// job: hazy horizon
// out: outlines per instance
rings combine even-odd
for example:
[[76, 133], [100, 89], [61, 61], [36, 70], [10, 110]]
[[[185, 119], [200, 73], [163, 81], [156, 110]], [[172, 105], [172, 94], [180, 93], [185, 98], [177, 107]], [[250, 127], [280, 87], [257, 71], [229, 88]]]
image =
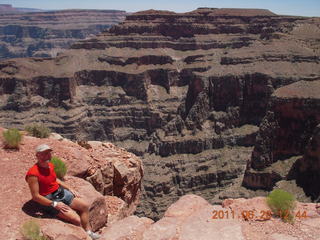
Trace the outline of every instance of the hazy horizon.
[[127, 0], [109, 1], [108, 2], [101, 0], [82, 1], [70, 0], [67, 1], [63, 0], [48, 1], [32, 0], [11, 0], [0, 4], [9, 4], [17, 8], [34, 8], [46, 10], [78, 9], [105, 9], [124, 10], [128, 12], [135, 12], [149, 9], [168, 10], [178, 12], [186, 12], [194, 10], [200, 7], [223, 8], [254, 8], [267, 9], [277, 14], [283, 15], [312, 16], [320, 17], [320, 1], [316, 0], [307, 0], [303, 1], [295, 0], [284, 0], [280, 1], [272, 0], [267, 1], [255, 0], [237, 0], [212, 1], [208, 0], [165, 0], [160, 2], [151, 2], [146, 0], [134, 1]]

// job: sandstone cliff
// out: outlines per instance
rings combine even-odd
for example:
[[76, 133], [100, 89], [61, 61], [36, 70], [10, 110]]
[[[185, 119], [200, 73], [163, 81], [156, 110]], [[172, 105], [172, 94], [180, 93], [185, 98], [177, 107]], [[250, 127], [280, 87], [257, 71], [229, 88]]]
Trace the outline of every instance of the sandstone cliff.
[[319, 183], [319, 150], [320, 152], [319, 139], [320, 109], [320, 81], [300, 81], [277, 89], [271, 97], [270, 104], [266, 115], [261, 123], [252, 157], [249, 163], [244, 177], [243, 184], [247, 187], [257, 189], [265, 189], [270, 190], [275, 186], [278, 181], [287, 180], [296, 180], [295, 183], [303, 189], [307, 196], [310, 196], [312, 200], [319, 201], [320, 195], [318, 181]]
[[275, 90], [283, 86], [300, 81], [311, 83], [320, 79], [319, 56], [319, 19], [288, 16], [278, 16], [266, 10], [212, 9], [202, 8], [182, 15], [166, 11], [143, 11], [128, 16], [124, 22], [93, 38], [73, 44], [71, 49], [53, 59], [41, 59], [37, 58], [9, 60], [0, 62], [0, 124], [9, 127], [19, 127], [34, 122], [44, 122], [55, 131], [73, 139], [84, 140], [108, 140], [142, 157], [145, 165], [144, 196], [139, 212], [155, 219], [182, 194], [193, 192], [210, 199], [228, 186], [241, 180], [252, 151], [260, 122], [266, 114], [270, 97]]
[[54, 57], [60, 52], [68, 48], [75, 42], [81, 39], [84, 39], [97, 34], [124, 20], [127, 12], [114, 10], [73, 10], [21, 13], [18, 9], [7, 7], [2, 7], [5, 11], [1, 12], [1, 5], [0, 8], [0, 59], [23, 57]]

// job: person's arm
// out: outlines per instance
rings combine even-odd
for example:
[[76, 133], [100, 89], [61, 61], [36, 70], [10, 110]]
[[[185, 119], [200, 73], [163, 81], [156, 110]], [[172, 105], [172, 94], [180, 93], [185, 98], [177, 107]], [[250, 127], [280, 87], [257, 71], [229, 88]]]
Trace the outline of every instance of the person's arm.
[[27, 180], [30, 190], [32, 197], [33, 200], [38, 203], [46, 206], [50, 206], [52, 203], [52, 201], [39, 194], [39, 189], [38, 178], [35, 176], [29, 176], [28, 175]]
[[56, 180], [59, 185], [68, 190], [72, 189], [65, 183], [59, 179], [57, 178]]
[[[51, 206], [53, 202], [53, 201], [50, 200], [39, 194], [39, 187], [38, 178], [35, 176], [29, 176], [28, 175], [27, 180], [30, 190], [32, 197], [32, 199], [42, 205], [49, 206]], [[69, 211], [69, 207], [63, 203], [61, 202], [57, 202], [57, 204], [55, 208], [60, 211], [66, 212]]]

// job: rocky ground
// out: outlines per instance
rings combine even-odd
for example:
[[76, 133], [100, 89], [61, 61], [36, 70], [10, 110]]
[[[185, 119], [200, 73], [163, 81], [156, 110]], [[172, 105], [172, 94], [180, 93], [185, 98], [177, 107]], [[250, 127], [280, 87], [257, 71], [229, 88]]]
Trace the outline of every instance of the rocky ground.
[[3, 129], [0, 128], [1, 139], [0, 143], [1, 175], [0, 179], [2, 183], [1, 188], [0, 204], [1, 214], [0, 226], [2, 230], [0, 234], [0, 239], [22, 239], [20, 231], [22, 224], [31, 219], [37, 219], [51, 238], [49, 239], [60, 239], [58, 234], [64, 234], [66, 240], [75, 235], [80, 239], [86, 239], [85, 233], [79, 228], [51, 218], [42, 211], [40, 207], [31, 201], [31, 195], [25, 177], [27, 170], [36, 163], [35, 150], [36, 146], [43, 143], [49, 144], [53, 149], [53, 155], [59, 157], [67, 164], [68, 170], [67, 175], [65, 178], [66, 183], [78, 192], [80, 197], [84, 198], [90, 205], [90, 221], [92, 228], [96, 231], [109, 224], [132, 214], [139, 203], [141, 192], [141, 184], [143, 173], [142, 161], [134, 155], [116, 147], [112, 143], [92, 142], [88, 143], [89, 149], [84, 148], [79, 145], [54, 133], [49, 139], [41, 139], [28, 136], [24, 136], [19, 150], [5, 149], [2, 136]]
[[[182, 14], [165, 11], [144, 11], [127, 16], [124, 22], [95, 37], [75, 43], [69, 50], [52, 59], [31, 58], [0, 61], [0, 125], [21, 128], [30, 123], [43, 122], [55, 131], [71, 139], [84, 140], [107, 140], [140, 156], [144, 160], [145, 170], [143, 199], [139, 213], [158, 220], [166, 208], [185, 193], [196, 193], [213, 202], [221, 201], [228, 196], [224, 192], [236, 194], [231, 196], [254, 196], [255, 192], [240, 187], [244, 172], [251, 174], [252, 149], [257, 152], [256, 136], [260, 134], [259, 144], [264, 142], [261, 123], [277, 104], [285, 110], [295, 106], [297, 100], [304, 111], [312, 113], [312, 108], [317, 107], [317, 92], [310, 95], [277, 100], [277, 89], [288, 93], [292, 87], [317, 86], [320, 79], [319, 56], [319, 18], [309, 18], [290, 16], [279, 16], [265, 10], [213, 9], [203, 8]], [[261, 177], [272, 186], [264, 190], [272, 188], [276, 180], [288, 180], [271, 170], [247, 181], [253, 184], [258, 184]], [[299, 144], [298, 155], [303, 155], [302, 150], [318, 120], [317, 109], [312, 114], [314, 119], [305, 132], [301, 127], [303, 139], [297, 138]], [[296, 153], [289, 152], [286, 164], [291, 164]], [[289, 117], [283, 117], [283, 126]], [[274, 132], [267, 132], [268, 136], [273, 136]], [[240, 184], [237, 191], [235, 184]]]

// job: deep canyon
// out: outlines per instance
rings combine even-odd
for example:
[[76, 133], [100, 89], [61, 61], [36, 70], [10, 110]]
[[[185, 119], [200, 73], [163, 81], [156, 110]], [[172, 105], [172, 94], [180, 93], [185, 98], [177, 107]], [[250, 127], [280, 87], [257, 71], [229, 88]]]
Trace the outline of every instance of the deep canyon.
[[[313, 18], [277, 15], [267, 10], [255, 9], [226, 9], [200, 8], [191, 12], [183, 13], [150, 10], [129, 14], [124, 21], [97, 35], [74, 43], [56, 56], [8, 59], [0, 62], [0, 126], [21, 128], [28, 124], [43, 122], [54, 131], [70, 139], [82, 141], [96, 140], [109, 141], [141, 157], [144, 165], [143, 196], [137, 213], [157, 220], [166, 208], [181, 196], [190, 193], [200, 195], [212, 203], [217, 203], [228, 197], [249, 197], [264, 195], [277, 185], [296, 193], [300, 201], [316, 201], [319, 197], [319, 185], [310, 186], [310, 181], [319, 180], [320, 158], [320, 142], [319, 138], [320, 118], [320, 18]], [[305, 181], [311, 173], [313, 180]]]

